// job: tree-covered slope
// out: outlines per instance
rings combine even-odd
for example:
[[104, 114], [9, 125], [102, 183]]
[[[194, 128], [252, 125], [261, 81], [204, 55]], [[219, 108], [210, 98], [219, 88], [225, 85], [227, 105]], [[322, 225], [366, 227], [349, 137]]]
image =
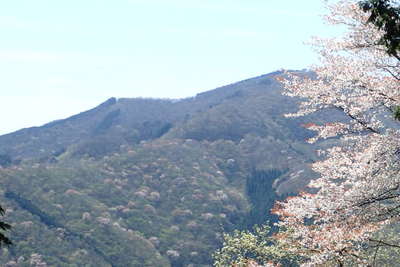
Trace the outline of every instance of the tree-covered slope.
[[276, 80], [277, 72], [233, 84], [200, 94], [192, 98], [177, 100], [143, 99], [110, 99], [96, 108], [63, 120], [52, 122], [41, 127], [25, 129], [0, 137], [0, 190], [0, 201], [7, 209], [6, 220], [13, 225], [12, 238], [15, 245], [2, 251], [0, 264], [6, 266], [32, 266], [31, 262], [46, 262], [48, 266], [210, 266], [212, 252], [221, 245], [221, 233], [238, 228], [246, 228], [268, 219], [273, 220], [268, 211], [276, 198], [299, 189], [306, 183], [305, 177], [313, 175], [307, 165], [316, 159], [315, 150], [333, 141], [306, 146], [303, 141], [313, 134], [301, 125], [343, 119], [341, 114], [332, 111], [298, 119], [285, 118], [283, 114], [297, 110], [296, 100], [282, 95], [282, 88]]

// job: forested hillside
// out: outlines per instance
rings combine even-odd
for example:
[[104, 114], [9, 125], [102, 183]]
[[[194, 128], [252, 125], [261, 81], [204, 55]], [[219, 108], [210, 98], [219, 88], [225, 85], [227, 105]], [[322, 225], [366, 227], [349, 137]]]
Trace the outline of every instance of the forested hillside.
[[[93, 109], [66, 119], [51, 122], [41, 127], [25, 129], [0, 137], [0, 203], [7, 209], [5, 220], [13, 225], [11, 235], [14, 245], [1, 251], [0, 266], [80, 266], [209, 266], [212, 262], [211, 253], [221, 245], [221, 234], [236, 229], [243, 229], [274, 219], [268, 213], [275, 200], [302, 188], [313, 175], [308, 165], [317, 159], [316, 150], [330, 145], [337, 140], [329, 139], [312, 145], [303, 142], [314, 134], [303, 126], [312, 123], [347, 120], [339, 111], [331, 110], [295, 119], [285, 118], [283, 114], [297, 111], [298, 100], [281, 95], [283, 89], [276, 78], [283, 73], [275, 72], [199, 94], [191, 98], [175, 100], [153, 99], [110, 99]], [[311, 74], [299, 72], [302, 76]]]

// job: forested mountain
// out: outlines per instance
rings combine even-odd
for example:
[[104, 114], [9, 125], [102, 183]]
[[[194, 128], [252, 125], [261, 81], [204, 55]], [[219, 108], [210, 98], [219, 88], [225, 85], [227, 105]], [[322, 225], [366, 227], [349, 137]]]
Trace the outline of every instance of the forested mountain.
[[313, 174], [307, 166], [317, 158], [316, 150], [337, 141], [329, 140], [312, 145], [305, 144], [304, 140], [314, 134], [305, 128], [306, 124], [347, 119], [342, 114], [334, 110], [294, 119], [284, 118], [283, 114], [297, 111], [297, 100], [282, 95], [282, 88], [276, 78], [283, 73], [275, 72], [205, 92], [191, 98], [175, 100], [153, 99], [110, 99], [95, 108], [63, 120], [54, 121], [43, 126], [25, 129], [0, 137], [0, 202], [7, 210], [5, 220], [13, 225], [10, 235], [15, 245], [2, 250], [0, 266], [76, 266], [211, 266], [211, 253], [221, 245], [221, 233], [246, 228], [273, 218], [267, 213], [275, 200], [302, 188]]

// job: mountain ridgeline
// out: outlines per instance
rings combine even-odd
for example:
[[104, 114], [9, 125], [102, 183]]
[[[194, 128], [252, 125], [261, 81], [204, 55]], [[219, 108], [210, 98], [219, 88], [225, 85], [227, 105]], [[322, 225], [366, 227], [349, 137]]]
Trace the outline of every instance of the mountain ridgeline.
[[0, 136], [0, 202], [7, 210], [5, 220], [13, 225], [11, 235], [14, 245], [1, 251], [0, 266], [30, 266], [31, 262], [56, 266], [212, 266], [212, 252], [220, 246], [222, 233], [245, 228], [276, 219], [268, 213], [275, 200], [302, 189], [313, 174], [308, 165], [317, 159], [315, 151], [336, 141], [330, 140], [311, 145], [304, 142], [314, 134], [303, 126], [308, 123], [320, 123], [347, 119], [338, 111], [328, 111], [300, 118], [285, 118], [283, 114], [297, 111], [298, 100], [282, 95], [282, 87], [275, 78], [283, 73], [275, 72], [202, 93], [190, 98], [175, 100], [136, 98], [112, 98], [93, 109], [62, 120]]

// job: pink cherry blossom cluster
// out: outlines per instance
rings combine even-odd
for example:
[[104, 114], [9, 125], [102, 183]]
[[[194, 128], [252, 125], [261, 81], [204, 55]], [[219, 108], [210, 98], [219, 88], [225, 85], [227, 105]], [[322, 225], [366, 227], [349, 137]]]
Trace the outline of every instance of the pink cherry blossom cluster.
[[325, 125], [308, 124], [308, 128], [317, 132], [316, 137], [311, 138], [309, 142], [317, 142], [320, 138], [340, 137], [340, 145], [326, 150], [324, 160], [314, 163], [312, 168], [320, 174], [319, 178], [310, 182], [307, 192], [277, 203], [272, 212], [280, 216], [279, 226], [287, 230], [276, 235], [277, 239], [286, 245], [287, 249], [306, 258], [304, 266], [312, 266], [334, 261], [340, 266], [349, 261], [368, 266], [370, 258], [362, 252], [374, 241], [372, 236], [384, 226], [398, 222], [400, 217], [400, 127], [393, 118], [393, 112], [400, 104], [400, 61], [396, 58], [388, 55], [378, 41], [383, 34], [372, 25], [365, 22], [368, 17], [359, 7], [356, 0], [341, 0], [328, 4], [329, 14], [325, 17], [328, 23], [346, 26], [347, 32], [339, 38], [323, 39], [314, 37], [312, 44], [321, 57], [320, 65], [311, 67], [316, 77], [300, 72], [288, 72], [286, 78], [281, 80], [287, 90], [286, 95], [300, 97], [301, 103], [298, 112], [287, 116], [300, 116], [328, 108], [338, 109], [348, 116], [349, 122], [332, 122]]

